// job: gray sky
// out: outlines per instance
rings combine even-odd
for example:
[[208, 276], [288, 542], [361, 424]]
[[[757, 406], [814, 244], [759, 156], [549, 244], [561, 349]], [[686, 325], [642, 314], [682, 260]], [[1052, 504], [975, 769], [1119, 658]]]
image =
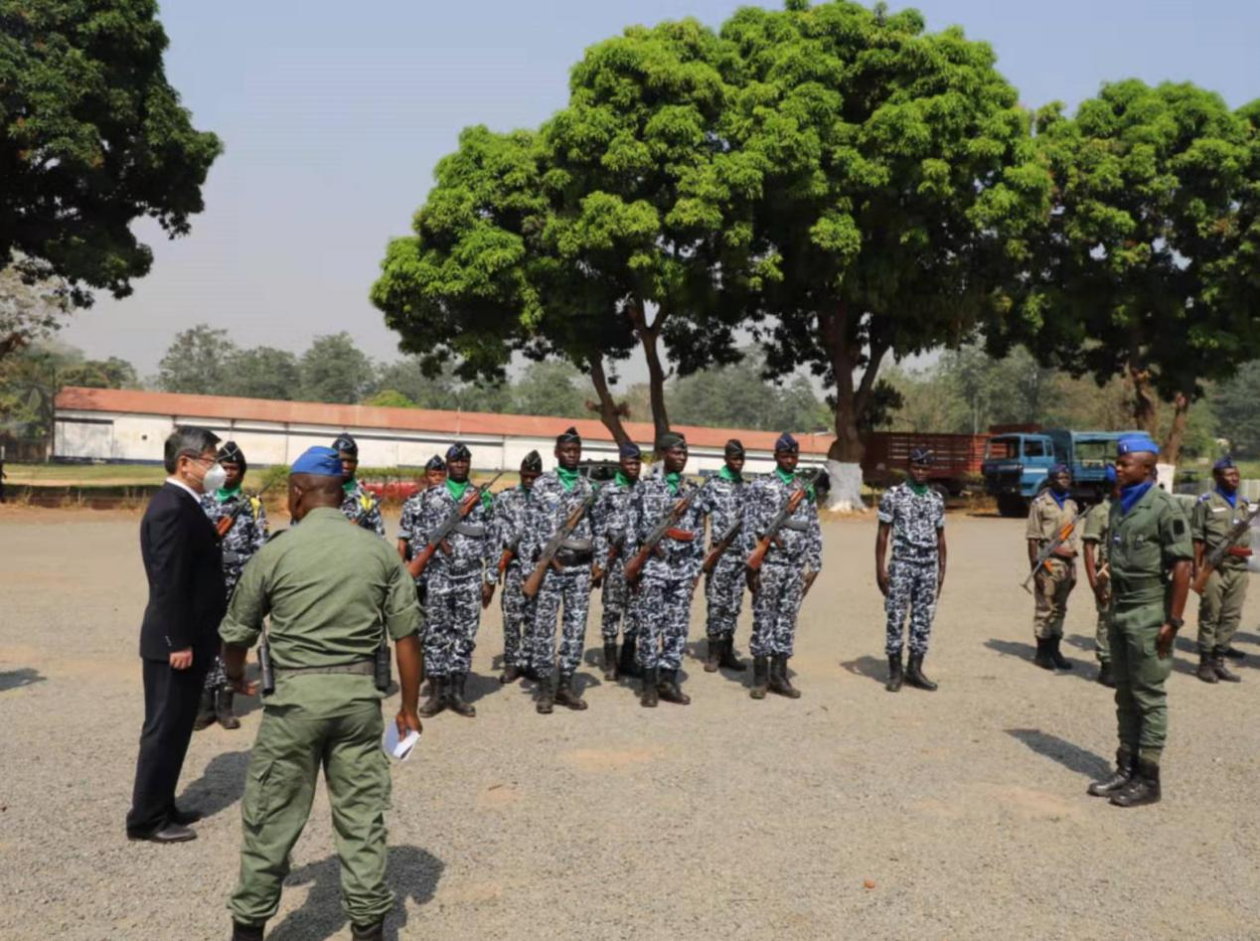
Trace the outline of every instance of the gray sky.
[[[168, 243], [154, 226], [141, 227], [156, 254], [154, 269], [123, 302], [104, 297], [63, 331], [62, 338], [94, 357], [121, 355], [149, 375], [176, 332], [203, 321], [227, 328], [238, 343], [303, 350], [315, 335], [348, 330], [366, 352], [379, 359], [396, 358], [396, 340], [366, 298], [388, 239], [408, 232], [412, 215], [425, 198], [437, 159], [454, 149], [461, 127], [482, 122], [498, 130], [537, 125], [567, 102], [567, 73], [586, 47], [630, 25], [691, 16], [717, 27], [739, 4], [729, 0], [567, 0], [440, 2], [436, 0], [370, 0], [354, 5], [321, 1], [166, 0], [160, 14], [171, 40], [166, 69], [199, 128], [214, 130], [226, 144], [205, 188], [206, 213], [194, 218], [191, 236]], [[1107, 79], [1188, 80], [1222, 93], [1233, 107], [1260, 96], [1255, 40], [1260, 34], [1260, 3], [1255, 0], [1061, 0], [1052, 4], [1022, 0], [921, 0], [931, 30], [960, 23], [970, 37], [988, 40], [999, 54], [999, 66], [1031, 108], [1059, 99], [1073, 106]], [[643, 371], [631, 365], [623, 378], [639, 379]]]

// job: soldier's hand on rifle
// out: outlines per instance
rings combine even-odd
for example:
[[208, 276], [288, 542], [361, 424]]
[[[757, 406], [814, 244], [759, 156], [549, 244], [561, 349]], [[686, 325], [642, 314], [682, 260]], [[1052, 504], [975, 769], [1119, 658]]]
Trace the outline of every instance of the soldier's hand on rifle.
[[890, 581], [887, 569], [881, 565], [877, 570], [877, 584], [881, 593], [884, 597], [888, 596]]
[[483, 609], [488, 608], [492, 601], [495, 591], [495, 584], [492, 582], [483, 582], [481, 593], [481, 602]]
[[761, 583], [759, 570], [750, 568], [746, 568], [746, 580], [749, 590], [754, 594], [758, 593], [761, 587]]
[[597, 589], [601, 587], [605, 574], [603, 570], [599, 565], [595, 565], [592, 569], [592, 587]]

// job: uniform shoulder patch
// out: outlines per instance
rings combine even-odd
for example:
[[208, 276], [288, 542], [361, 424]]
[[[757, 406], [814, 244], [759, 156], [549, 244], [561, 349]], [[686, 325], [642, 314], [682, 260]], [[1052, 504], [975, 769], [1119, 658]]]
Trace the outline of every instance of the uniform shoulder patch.
[[1173, 520], [1173, 534], [1179, 537], [1184, 535], [1186, 531], [1186, 525], [1184, 519], [1180, 517]]

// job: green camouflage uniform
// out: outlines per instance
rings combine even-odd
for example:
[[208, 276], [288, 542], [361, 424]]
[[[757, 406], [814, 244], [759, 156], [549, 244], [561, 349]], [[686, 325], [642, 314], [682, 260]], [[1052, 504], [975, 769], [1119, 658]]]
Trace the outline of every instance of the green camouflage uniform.
[[[1082, 542], [1094, 543], [1095, 570], [1099, 572], [1107, 565], [1109, 554], [1110, 516], [1112, 500], [1108, 497], [1090, 511], [1085, 523]], [[1106, 602], [1099, 602], [1096, 596], [1095, 603], [1097, 616], [1096, 629], [1096, 651], [1099, 662], [1107, 665], [1110, 661], [1110, 646], [1109, 642], [1110, 620], [1110, 599]]]
[[[1036, 587], [1035, 596], [1034, 631], [1036, 638], [1043, 640], [1062, 637], [1068, 597], [1076, 583], [1075, 561], [1055, 557], [1051, 557], [1037, 574], [1034, 583]], [[1043, 550], [1057, 537], [1059, 530], [1077, 516], [1078, 506], [1071, 497], [1066, 497], [1061, 508], [1048, 489], [1041, 492], [1031, 503], [1026, 531], [1026, 539], [1037, 541], [1038, 552]], [[1077, 548], [1077, 535], [1074, 531], [1072, 536], [1060, 547], [1075, 554]]]
[[[259, 638], [264, 616], [271, 617], [268, 632], [275, 674], [275, 692], [264, 700], [264, 713], [250, 761], [242, 804], [243, 836], [239, 882], [228, 904], [237, 923], [259, 925], [276, 914], [292, 848], [308, 819], [319, 769], [323, 766], [340, 860], [344, 907], [353, 924], [378, 922], [392, 907], [394, 897], [385, 884], [386, 834], [384, 819], [390, 796], [389, 764], [381, 746], [383, 730], [379, 693], [370, 666], [386, 632], [394, 641], [416, 633], [420, 620], [414, 585], [395, 552], [369, 530], [350, 525], [336, 508], [311, 510], [301, 523], [268, 542], [245, 568], [219, 632], [225, 643], [251, 647]], [[315, 670], [363, 663], [362, 672], [319, 673]]]
[[[1238, 628], [1246, 595], [1248, 575], [1247, 562], [1251, 538], [1249, 529], [1230, 545], [1239, 553], [1227, 553], [1209, 577], [1201, 598], [1198, 619], [1198, 646], [1201, 653], [1211, 656], [1228, 648]], [[1249, 515], [1251, 509], [1244, 498], [1237, 496], [1234, 507], [1217, 491], [1212, 491], [1199, 499], [1194, 508], [1191, 520], [1191, 537], [1196, 542], [1204, 542], [1205, 556], [1227, 541], [1231, 529]]]
[[1157, 766], [1167, 737], [1167, 707], [1165, 683], [1175, 661], [1172, 655], [1160, 660], [1155, 646], [1161, 628], [1167, 619], [1171, 585], [1168, 574], [1177, 562], [1193, 558], [1189, 524], [1176, 499], [1153, 485], [1125, 514], [1120, 500], [1113, 501], [1110, 512], [1110, 552], [1112, 599], [1110, 645], [1116, 689], [1115, 694], [1120, 750]]

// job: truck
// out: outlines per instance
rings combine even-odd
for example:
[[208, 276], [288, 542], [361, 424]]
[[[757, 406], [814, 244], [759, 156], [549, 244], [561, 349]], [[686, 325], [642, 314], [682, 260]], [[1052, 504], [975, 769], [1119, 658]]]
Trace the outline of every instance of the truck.
[[1114, 460], [1117, 439], [1133, 431], [1083, 432], [1060, 429], [998, 433], [989, 438], [982, 467], [986, 492], [995, 497], [1000, 515], [1008, 518], [1027, 515], [1031, 500], [1048, 485], [1048, 471], [1056, 463], [1064, 463], [1073, 471], [1072, 497], [1082, 504], [1098, 503], [1106, 494], [1105, 468]]
[[900, 432], [873, 432], [864, 436], [864, 452], [861, 464], [864, 481], [871, 486], [886, 487], [903, 480], [910, 453], [915, 447], [927, 447], [933, 452], [933, 462], [929, 474], [931, 484], [953, 496], [961, 494], [969, 484], [980, 476], [988, 435], [946, 434], [927, 434]]

